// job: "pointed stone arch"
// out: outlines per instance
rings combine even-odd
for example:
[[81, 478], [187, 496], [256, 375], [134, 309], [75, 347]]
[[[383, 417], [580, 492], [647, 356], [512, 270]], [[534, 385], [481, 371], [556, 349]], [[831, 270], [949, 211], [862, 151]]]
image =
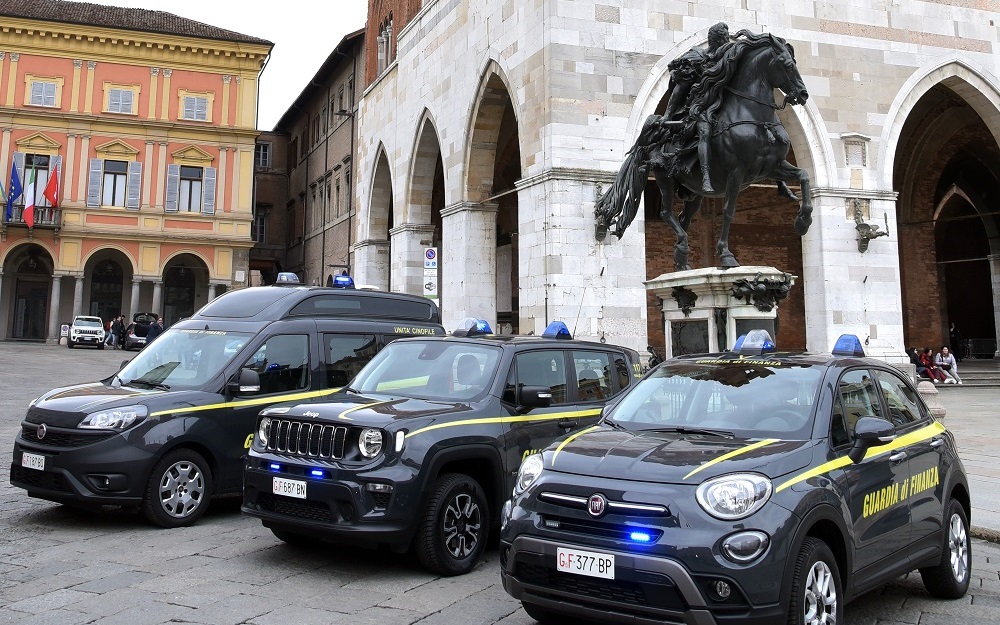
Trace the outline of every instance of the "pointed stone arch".
[[358, 243], [354, 246], [355, 256], [355, 265], [354, 272], [356, 282], [388, 290], [392, 288], [390, 272], [391, 251], [390, 246], [390, 230], [395, 226], [393, 172], [384, 143], [379, 143], [371, 173], [371, 184], [368, 194], [367, 218], [360, 223]]
[[[464, 199], [469, 202], [483, 202], [493, 196], [495, 165], [503, 116], [508, 110], [513, 116], [514, 126], [519, 134], [521, 126], [517, 108], [513, 106], [512, 90], [506, 74], [498, 62], [492, 59], [487, 62], [482, 74], [470, 113], [467, 137]], [[525, 164], [519, 160], [518, 165], [522, 172]], [[518, 146], [522, 143], [519, 136], [515, 139]]]

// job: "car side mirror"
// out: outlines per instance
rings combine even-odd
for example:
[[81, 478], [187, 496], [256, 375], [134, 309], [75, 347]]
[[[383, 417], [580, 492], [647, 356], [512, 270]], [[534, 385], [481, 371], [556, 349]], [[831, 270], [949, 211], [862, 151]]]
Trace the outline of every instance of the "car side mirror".
[[854, 431], [854, 445], [848, 455], [852, 462], [856, 464], [861, 462], [869, 448], [887, 444], [896, 438], [895, 431], [893, 424], [884, 419], [872, 416], [858, 418]]
[[519, 403], [517, 407], [518, 412], [525, 413], [534, 408], [546, 408], [550, 406], [552, 401], [552, 392], [550, 387], [542, 386], [526, 386], [519, 388]]
[[238, 380], [229, 381], [228, 390], [231, 395], [243, 395], [252, 394], [260, 392], [261, 387], [259, 374], [255, 370], [247, 368], [241, 368], [239, 375]]

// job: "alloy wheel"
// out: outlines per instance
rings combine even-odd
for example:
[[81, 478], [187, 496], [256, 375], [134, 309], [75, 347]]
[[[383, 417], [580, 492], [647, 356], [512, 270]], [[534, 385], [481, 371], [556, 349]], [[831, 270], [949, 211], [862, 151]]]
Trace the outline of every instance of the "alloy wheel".
[[481, 515], [479, 507], [470, 493], [459, 493], [449, 503], [445, 510], [443, 521], [444, 544], [449, 553], [456, 559], [464, 559], [474, 552], [479, 542], [481, 525]]
[[174, 463], [164, 472], [160, 482], [160, 499], [163, 510], [172, 517], [183, 518], [193, 513], [201, 504], [205, 491], [205, 478], [198, 466], [190, 461], [183, 460]]
[[805, 586], [805, 595], [803, 603], [804, 611], [804, 622], [809, 625], [836, 624], [837, 606], [837, 592], [832, 573], [827, 563], [821, 560], [814, 563], [810, 569]]
[[968, 553], [967, 544], [967, 535], [965, 525], [958, 514], [953, 514], [949, 524], [949, 541], [950, 561], [951, 569], [955, 579], [959, 584], [963, 583], [969, 571]]

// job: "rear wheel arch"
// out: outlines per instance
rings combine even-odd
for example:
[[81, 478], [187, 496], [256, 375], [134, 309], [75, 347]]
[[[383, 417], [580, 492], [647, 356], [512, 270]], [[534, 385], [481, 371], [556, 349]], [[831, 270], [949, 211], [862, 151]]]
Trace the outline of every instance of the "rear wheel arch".
[[968, 488], [966, 484], [959, 482], [951, 486], [950, 493], [950, 499], [953, 499], [957, 501], [961, 504], [965, 511], [967, 519], [971, 527], [971, 500]]

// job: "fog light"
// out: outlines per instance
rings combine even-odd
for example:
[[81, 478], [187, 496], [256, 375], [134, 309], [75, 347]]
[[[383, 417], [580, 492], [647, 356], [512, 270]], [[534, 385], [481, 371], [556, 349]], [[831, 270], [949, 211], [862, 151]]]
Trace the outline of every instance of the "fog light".
[[763, 532], [757, 531], [745, 531], [731, 535], [724, 539], [722, 546], [722, 551], [726, 558], [733, 562], [740, 564], [748, 563], [761, 556], [767, 549], [769, 545], [769, 536]]
[[392, 493], [393, 489], [393, 486], [389, 484], [379, 483], [368, 483], [364, 486], [369, 492], [380, 493]]
[[713, 590], [719, 600], [725, 600], [730, 597], [732, 590], [729, 584], [725, 581], [721, 580], [717, 580], [713, 585]]

